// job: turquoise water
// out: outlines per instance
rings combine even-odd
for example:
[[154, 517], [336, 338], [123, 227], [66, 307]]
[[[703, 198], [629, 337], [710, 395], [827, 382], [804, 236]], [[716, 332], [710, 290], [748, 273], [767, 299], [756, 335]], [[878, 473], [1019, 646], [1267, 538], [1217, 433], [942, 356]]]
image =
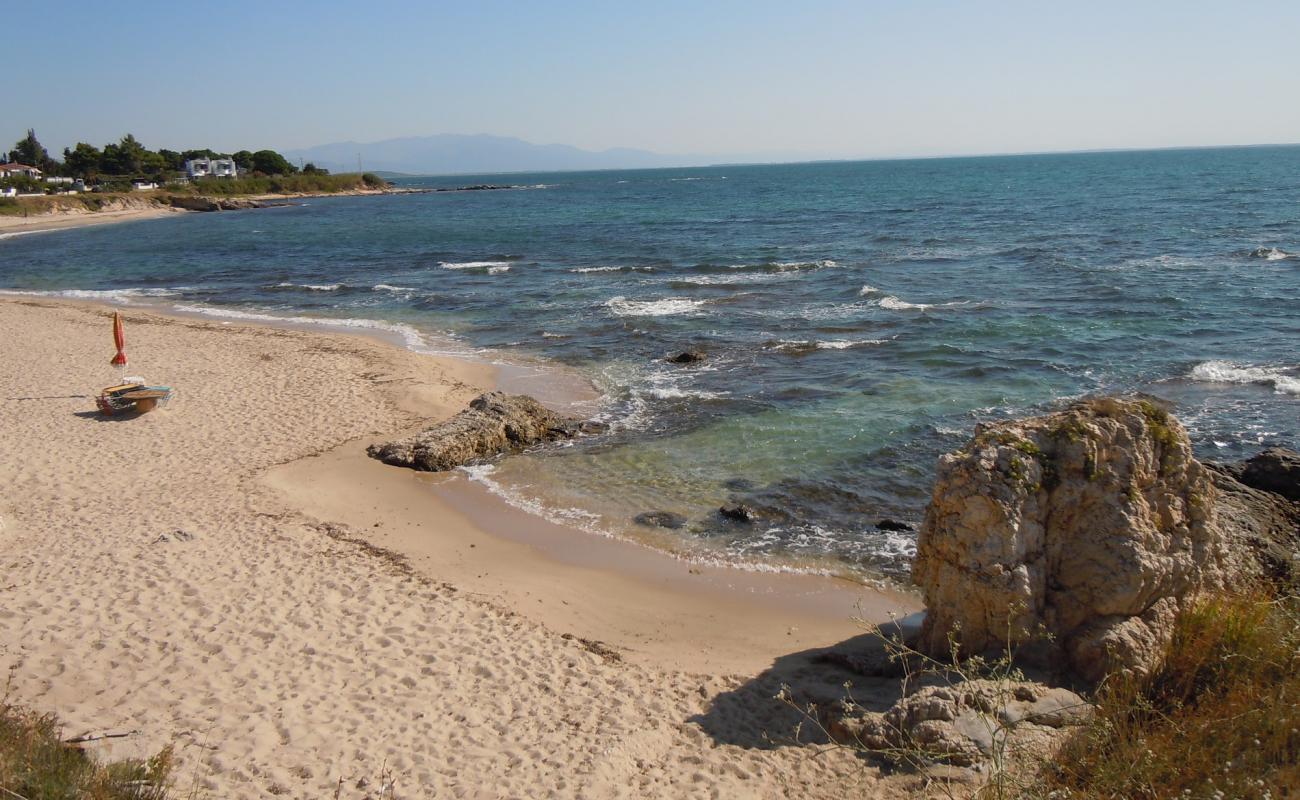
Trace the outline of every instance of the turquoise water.
[[[959, 446], [976, 422], [1041, 411], [1090, 392], [1142, 390], [1172, 399], [1205, 458], [1237, 458], [1267, 444], [1298, 445], [1300, 402], [1300, 146], [403, 180], [414, 187], [511, 182], [518, 190], [308, 200], [301, 206], [204, 215], [0, 239], [0, 288], [159, 303], [209, 314], [321, 317], [387, 325], [418, 347], [457, 347], [506, 358], [559, 361], [589, 376], [605, 395], [598, 412], [613, 427], [601, 437], [512, 459], [473, 474], [516, 502], [597, 530], [649, 539], [669, 549], [765, 564], [810, 564], [853, 572], [904, 572], [913, 537], [874, 530], [881, 517], [919, 521], [938, 454]], [[768, 520], [749, 526], [723, 521], [715, 509], [733, 498], [768, 511]], [[644, 529], [629, 520], [645, 510], [671, 510], [689, 518], [675, 533]], [[666, 365], [662, 356], [688, 347], [708, 352], [701, 366]]]

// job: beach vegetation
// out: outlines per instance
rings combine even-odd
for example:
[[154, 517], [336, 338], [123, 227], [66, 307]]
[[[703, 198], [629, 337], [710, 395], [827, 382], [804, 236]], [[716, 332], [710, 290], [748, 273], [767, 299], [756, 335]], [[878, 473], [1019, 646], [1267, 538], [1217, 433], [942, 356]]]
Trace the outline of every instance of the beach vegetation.
[[91, 757], [78, 747], [63, 740], [63, 729], [57, 717], [12, 704], [7, 699], [0, 699], [0, 796], [28, 800], [74, 798], [93, 800], [166, 800], [170, 795], [172, 752], [170, 746], [146, 760], [131, 759], [104, 763]]
[[1159, 667], [1146, 676], [1113, 675], [1095, 692], [1096, 715], [1091, 723], [1073, 733], [1055, 758], [1045, 763], [1034, 796], [1079, 798], [1294, 797], [1300, 792], [1300, 599], [1256, 593], [1209, 598], [1179, 617], [1173, 638]]

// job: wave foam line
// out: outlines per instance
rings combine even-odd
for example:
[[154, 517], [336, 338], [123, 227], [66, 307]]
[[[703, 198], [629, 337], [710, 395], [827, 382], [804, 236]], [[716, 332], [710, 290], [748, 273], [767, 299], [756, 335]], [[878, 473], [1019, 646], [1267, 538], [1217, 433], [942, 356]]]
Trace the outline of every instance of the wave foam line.
[[488, 269], [504, 267], [508, 269], [511, 262], [503, 261], [470, 261], [468, 262], [439, 262], [439, 266], [445, 269], [455, 270], [470, 269]]
[[1275, 368], [1235, 364], [1227, 361], [1213, 360], [1196, 365], [1190, 373], [1191, 379], [1208, 382], [1270, 386], [1279, 394], [1300, 395], [1300, 377], [1289, 375]]
[[81, 290], [77, 289], [59, 290], [26, 290], [8, 289], [0, 290], [0, 294], [8, 295], [54, 297], [73, 299], [111, 300], [127, 303], [133, 298], [152, 297], [169, 297], [179, 295], [193, 287], [176, 287], [174, 288], [130, 288], [106, 290]]
[[617, 296], [606, 301], [604, 305], [616, 316], [666, 316], [693, 313], [709, 301], [703, 300], [697, 300], [682, 298], [669, 298], [647, 301], [636, 301], [628, 300], [622, 296]]

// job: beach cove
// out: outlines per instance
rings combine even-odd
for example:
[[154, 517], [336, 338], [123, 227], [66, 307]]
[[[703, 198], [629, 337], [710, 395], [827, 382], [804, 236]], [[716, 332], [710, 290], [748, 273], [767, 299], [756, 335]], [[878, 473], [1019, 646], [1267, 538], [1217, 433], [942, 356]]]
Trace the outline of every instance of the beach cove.
[[42, 298], [0, 299], [6, 453], [0, 473], [4, 578], [0, 582], [0, 654], [15, 700], [59, 712], [71, 731], [138, 731], [105, 744], [106, 755], [144, 755], [173, 743], [180, 761], [178, 787], [218, 796], [362, 797], [390, 781], [400, 796], [720, 796], [729, 797], [883, 795], [904, 792], [903, 778], [884, 779], [846, 752], [783, 745], [793, 720], [776, 701], [773, 666], [862, 633], [854, 614], [878, 621], [917, 610], [916, 599], [815, 576], [754, 573], [698, 565], [540, 520], [510, 508], [463, 478], [425, 478], [365, 459], [364, 445], [450, 415], [498, 379], [491, 366], [421, 355], [363, 336], [194, 320], [130, 308], [125, 315], [132, 370], [180, 390], [169, 409], [137, 418], [100, 418], [87, 395], [116, 377], [107, 365], [109, 311], [101, 306]]

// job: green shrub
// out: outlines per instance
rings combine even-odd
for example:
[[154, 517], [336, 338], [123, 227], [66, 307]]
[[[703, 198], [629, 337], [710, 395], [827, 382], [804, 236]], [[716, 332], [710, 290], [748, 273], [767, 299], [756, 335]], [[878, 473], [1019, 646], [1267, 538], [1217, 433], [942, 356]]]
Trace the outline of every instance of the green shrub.
[[1295, 797], [1300, 791], [1300, 603], [1294, 598], [1278, 600], [1257, 596], [1212, 598], [1181, 617], [1161, 667], [1145, 678], [1112, 678], [1098, 690], [1096, 720], [1071, 738], [1044, 772], [1043, 795], [1076, 798], [1132, 798]]

